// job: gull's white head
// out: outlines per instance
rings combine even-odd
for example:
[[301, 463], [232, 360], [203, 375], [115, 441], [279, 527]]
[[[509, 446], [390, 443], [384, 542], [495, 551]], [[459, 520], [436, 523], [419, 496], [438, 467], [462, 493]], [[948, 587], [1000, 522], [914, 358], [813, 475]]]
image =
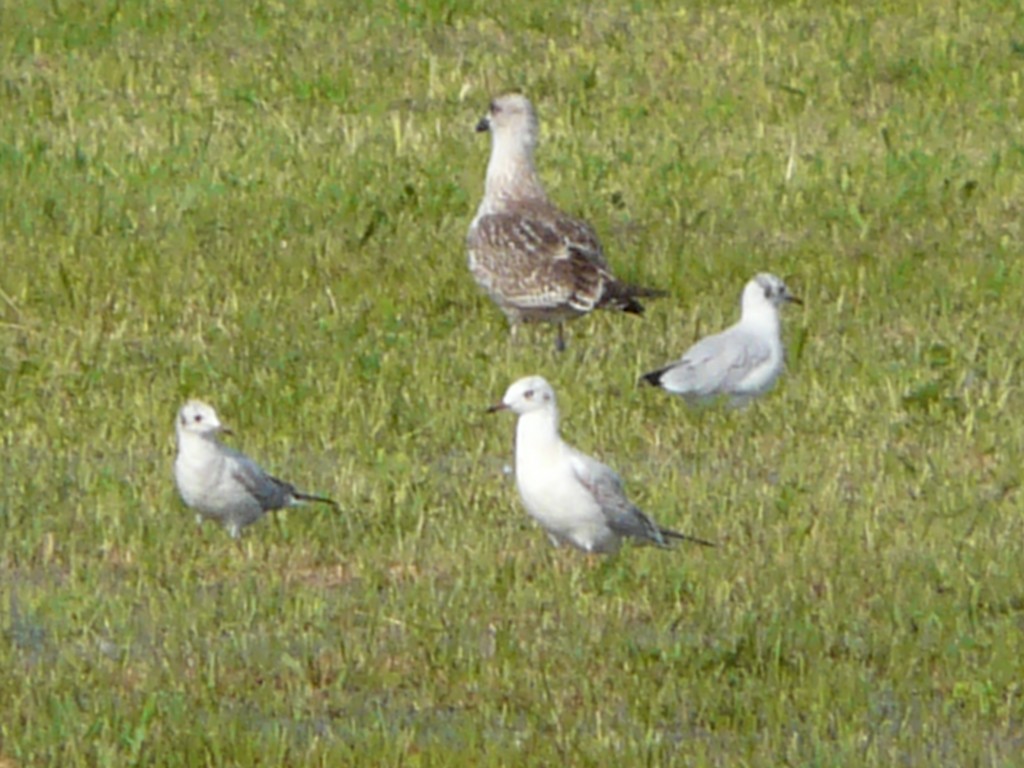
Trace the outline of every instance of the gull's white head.
[[760, 312], [767, 308], [776, 309], [786, 303], [802, 304], [802, 301], [791, 293], [783, 280], [771, 273], [760, 273], [746, 284], [742, 297], [742, 308], [744, 314]]
[[190, 400], [179, 410], [176, 422], [176, 429], [179, 434], [186, 433], [204, 436], [213, 436], [220, 432], [231, 433], [221, 422], [215, 410], [210, 404], [197, 400]]
[[541, 376], [530, 376], [518, 380], [508, 388], [501, 402], [490, 407], [488, 412], [494, 412], [502, 410], [510, 410], [517, 415], [521, 415], [536, 411], [555, 408], [556, 403], [554, 390], [548, 382]]
[[477, 132], [490, 131], [495, 143], [509, 141], [518, 143], [523, 148], [531, 151], [536, 147], [539, 136], [539, 125], [536, 113], [530, 101], [521, 94], [511, 93], [497, 97], [491, 101], [487, 114], [480, 120], [476, 127]]

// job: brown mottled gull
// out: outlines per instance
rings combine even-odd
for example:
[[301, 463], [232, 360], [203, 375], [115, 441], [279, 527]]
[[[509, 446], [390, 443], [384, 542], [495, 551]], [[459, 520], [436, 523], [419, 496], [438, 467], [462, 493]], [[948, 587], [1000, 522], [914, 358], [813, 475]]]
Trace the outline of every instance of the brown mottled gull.
[[520, 323], [543, 321], [558, 324], [557, 348], [564, 349], [563, 321], [588, 313], [597, 308], [611, 308], [639, 315], [645, 310], [637, 298], [660, 296], [664, 292], [625, 284], [613, 276], [596, 233], [587, 222], [569, 216], [550, 202], [534, 167], [533, 154], [538, 141], [539, 123], [530, 101], [520, 94], [507, 94], [492, 101], [487, 115], [480, 120], [476, 130], [492, 132], [492, 148], [486, 176], [484, 196], [467, 234], [468, 265], [476, 281], [508, 317], [513, 338]]

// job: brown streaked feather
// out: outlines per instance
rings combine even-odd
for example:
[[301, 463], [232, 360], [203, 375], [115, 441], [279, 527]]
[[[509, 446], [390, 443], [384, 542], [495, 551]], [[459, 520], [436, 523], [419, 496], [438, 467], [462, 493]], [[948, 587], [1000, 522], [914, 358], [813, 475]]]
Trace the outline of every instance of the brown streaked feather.
[[506, 310], [522, 315], [521, 319], [548, 319], [558, 315], [569, 317], [590, 312], [596, 308], [612, 308], [635, 314], [643, 314], [643, 307], [636, 297], [663, 295], [660, 291], [627, 285], [617, 280], [611, 272], [596, 234], [586, 222], [565, 215], [549, 204], [531, 201], [511, 206], [504, 212], [484, 216], [471, 228], [467, 238], [471, 268], [478, 283]]
[[569, 246], [564, 257], [553, 262], [551, 266], [554, 278], [569, 288], [568, 302], [571, 307], [581, 313], [589, 312], [601, 304], [609, 281], [614, 281], [614, 277], [604, 268], [594, 262], [573, 246]]
[[568, 215], [547, 201], [526, 201], [508, 206], [507, 212], [515, 215], [522, 219], [543, 223], [565, 247], [572, 249], [591, 263], [606, 269], [611, 269], [605, 257], [601, 243], [595, 231], [588, 222]]

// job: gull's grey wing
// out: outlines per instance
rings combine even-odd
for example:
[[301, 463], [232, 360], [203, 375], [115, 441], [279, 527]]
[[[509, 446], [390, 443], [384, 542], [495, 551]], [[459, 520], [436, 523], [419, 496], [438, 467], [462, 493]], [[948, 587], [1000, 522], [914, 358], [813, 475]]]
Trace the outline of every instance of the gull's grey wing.
[[598, 503], [611, 530], [621, 536], [626, 536], [654, 543], [660, 546], [667, 546], [658, 526], [628, 499], [622, 485], [621, 478], [608, 466], [574, 449], [570, 454], [571, 466], [576, 477]]
[[259, 504], [264, 511], [276, 510], [289, 505], [294, 497], [295, 491], [294, 487], [287, 483], [269, 475], [249, 458], [234, 451], [231, 475]]
[[656, 383], [670, 392], [698, 397], [705, 397], [732, 392], [750, 372], [770, 359], [771, 349], [768, 343], [756, 336], [731, 330], [702, 339], [685, 352], [681, 360], [662, 369]]

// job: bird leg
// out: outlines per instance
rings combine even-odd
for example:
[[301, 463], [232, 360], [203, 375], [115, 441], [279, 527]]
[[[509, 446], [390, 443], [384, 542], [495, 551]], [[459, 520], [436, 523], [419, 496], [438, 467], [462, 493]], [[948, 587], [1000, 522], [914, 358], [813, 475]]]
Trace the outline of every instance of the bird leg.
[[555, 344], [556, 351], [560, 352], [564, 352], [566, 347], [564, 338], [563, 323], [558, 321], [557, 326], [557, 334]]

